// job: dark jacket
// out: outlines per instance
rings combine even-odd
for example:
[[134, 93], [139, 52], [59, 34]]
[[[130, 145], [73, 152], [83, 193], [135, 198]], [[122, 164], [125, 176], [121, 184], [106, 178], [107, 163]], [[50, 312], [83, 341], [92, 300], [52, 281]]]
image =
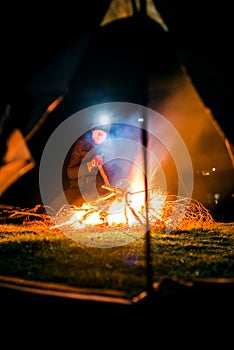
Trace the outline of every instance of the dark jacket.
[[101, 187], [106, 184], [98, 168], [93, 168], [89, 173], [87, 163], [91, 161], [95, 155], [102, 155], [103, 159], [103, 169], [111, 187], [115, 187], [118, 181], [122, 179], [122, 170], [115, 162], [113, 150], [107, 145], [108, 138], [100, 145], [95, 145], [90, 138], [79, 138], [74, 144], [71, 150], [67, 163], [66, 173], [68, 180], [68, 186], [70, 189], [79, 190], [80, 194], [86, 196], [89, 200], [93, 200], [97, 199], [99, 195], [105, 194], [109, 191]]

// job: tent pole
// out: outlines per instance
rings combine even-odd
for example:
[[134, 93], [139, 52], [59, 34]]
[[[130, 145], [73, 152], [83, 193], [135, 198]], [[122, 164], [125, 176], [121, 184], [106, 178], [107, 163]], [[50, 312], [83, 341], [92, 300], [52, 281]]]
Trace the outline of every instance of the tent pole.
[[[149, 220], [148, 211], [149, 198], [148, 197], [148, 175], [147, 152], [147, 146], [148, 142], [147, 131], [147, 114], [145, 108], [143, 108], [142, 123], [142, 132], [143, 154], [144, 182], [145, 196], [145, 213], [146, 217], [145, 228], [145, 234], [146, 271], [147, 278], [146, 285], [146, 290], [149, 297], [154, 293], [153, 286], [153, 270], [152, 266], [151, 243], [151, 236]], [[140, 28], [140, 38], [141, 66], [141, 98], [143, 106], [148, 106], [148, 77], [146, 68], [147, 66], [146, 60], [147, 54], [147, 49], [144, 44], [148, 41], [144, 39], [147, 34], [147, 25], [146, 21], [147, 17], [146, 4], [146, 0], [140, 0], [140, 19], [141, 23]]]

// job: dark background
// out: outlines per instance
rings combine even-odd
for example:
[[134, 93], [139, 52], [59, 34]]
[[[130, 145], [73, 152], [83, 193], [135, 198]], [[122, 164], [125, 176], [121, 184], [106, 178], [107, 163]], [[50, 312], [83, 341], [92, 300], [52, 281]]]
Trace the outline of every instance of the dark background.
[[[32, 3], [20, 2], [21, 3], [5, 2], [1, 3], [0, 10], [1, 48], [1, 63], [0, 67], [1, 83], [0, 107], [3, 114], [6, 104], [10, 103], [13, 110], [9, 128], [15, 125], [25, 130], [33, 103], [40, 104], [40, 98], [51, 103], [58, 92], [52, 90], [49, 80], [45, 80], [45, 85], [41, 87], [39, 99], [35, 101], [28, 96], [28, 88], [35, 88], [34, 97], [38, 98], [37, 88], [32, 87], [32, 82], [46, 74], [44, 69], [54, 63], [57, 57], [85, 37], [96, 32], [110, 5], [111, 0], [80, 1], [68, 0], [63, 3], [40, 2], [36, 0]], [[234, 93], [233, 82], [234, 71], [233, 67], [234, 57], [233, 49], [232, 10], [229, 2], [216, 3], [212, 1], [158, 0], [152, 0], [167, 26], [169, 30], [170, 39], [174, 46], [178, 58], [185, 67], [204, 103], [211, 109], [212, 113], [229, 141], [234, 145], [233, 108]], [[64, 68], [61, 73], [61, 65], [57, 75], [67, 81], [72, 68]], [[30, 182], [31, 172], [20, 181]], [[24, 182], [21, 193], [18, 198], [25, 198]], [[2, 153], [4, 150], [4, 140], [0, 138]], [[12, 193], [14, 200], [17, 193], [13, 185]], [[12, 197], [8, 196], [7, 201], [11, 204]], [[32, 198], [33, 203], [36, 201]]]
[[[77, 40], [87, 31], [95, 30], [99, 25], [109, 6], [111, 0], [81, 1], [68, 0], [64, 3], [42, 2], [36, 1], [32, 3], [20, 2], [2, 2], [0, 8], [1, 44], [1, 107], [4, 108], [5, 103], [19, 98], [27, 81], [33, 77], [43, 66], [53, 61], [56, 56]], [[233, 116], [233, 61], [232, 12], [230, 2], [224, 1], [217, 3], [212, 1], [158, 0], [152, 0], [166, 23], [177, 49], [177, 53], [187, 70], [204, 101], [212, 111], [229, 140], [233, 143], [234, 137], [232, 122]]]
[[[10, 0], [1, 2], [0, 9], [1, 56], [0, 73], [1, 90], [0, 97], [0, 107], [2, 113], [7, 102], [15, 105], [16, 110], [14, 114], [16, 124], [20, 125], [25, 116], [24, 112], [30, 103], [24, 93], [29, 81], [45, 66], [54, 61], [55, 57], [77, 40], [87, 31], [95, 31], [107, 10], [110, 0], [81, 1], [67, 0], [63, 2], [22, 1], [16, 2]], [[223, 1], [219, 2], [202, 0], [154, 0], [156, 6], [168, 27], [176, 48], [178, 56], [185, 66], [202, 98], [212, 112], [228, 139], [234, 144], [233, 109], [234, 94], [233, 81], [233, 18], [232, 1]], [[80, 329], [79, 337], [75, 336], [76, 345], [83, 329], [88, 331], [88, 339], [82, 335], [88, 342], [91, 337], [95, 343], [99, 337], [107, 339], [108, 333], [105, 328], [109, 323], [109, 328], [118, 342], [130, 340], [137, 335], [143, 339], [144, 330], [149, 335], [148, 324], [143, 317], [140, 321], [139, 314], [124, 317], [120, 320], [116, 316], [115, 327], [104, 312], [104, 327], [99, 315], [104, 311], [94, 309], [90, 323], [90, 313], [87, 313], [86, 304], [83, 312], [72, 303], [61, 316], [61, 302], [56, 304], [54, 310], [46, 305], [47, 310], [41, 309], [42, 317], [49, 314], [48, 325], [44, 319], [35, 325], [35, 317], [40, 306], [35, 310], [28, 304], [31, 309], [24, 318], [28, 323], [22, 322], [22, 317], [25, 313], [25, 304], [20, 309], [16, 309], [14, 303], [9, 313], [8, 304], [2, 318], [6, 329], [11, 332], [7, 339], [8, 343], [12, 339], [12, 325], [16, 330], [22, 323], [22, 332], [18, 336], [26, 347], [28, 333], [35, 335], [37, 340], [47, 344], [48, 340], [43, 337], [46, 331], [50, 334], [54, 344], [55, 339], [60, 341], [64, 333], [64, 324], [69, 325], [68, 338], [66, 333], [66, 344], [73, 334], [77, 334]], [[165, 313], [164, 304], [160, 313], [157, 308], [152, 321], [153, 328], [150, 332], [151, 337], [146, 338], [148, 343], [153, 338], [154, 344], [160, 340], [165, 344], [169, 339], [181, 346], [188, 339], [187, 345], [196, 343], [199, 347], [203, 344], [226, 344], [231, 338], [230, 322], [228, 316], [233, 308], [232, 297], [234, 292], [230, 290], [226, 295], [220, 294], [226, 306], [217, 314], [217, 301], [212, 299], [209, 304], [213, 303], [215, 309], [204, 309], [204, 305], [199, 302], [183, 304], [186, 312], [178, 307], [173, 310], [171, 303]], [[100, 325], [96, 337], [90, 331], [92, 325]], [[70, 322], [70, 309], [77, 316]], [[51, 328], [55, 325], [62, 328], [57, 328], [55, 333], [51, 332]], [[133, 324], [131, 336], [129, 340], [129, 326]], [[82, 330], [77, 325], [78, 320], [82, 320]], [[128, 332], [127, 340], [122, 334], [124, 327], [124, 335]], [[88, 319], [84, 321], [84, 313]], [[184, 300], [183, 292], [180, 298]], [[74, 327], [71, 332], [70, 325]], [[25, 335], [26, 328], [29, 332]], [[200, 338], [205, 335], [205, 340]], [[0, 147], [4, 146], [1, 142]]]

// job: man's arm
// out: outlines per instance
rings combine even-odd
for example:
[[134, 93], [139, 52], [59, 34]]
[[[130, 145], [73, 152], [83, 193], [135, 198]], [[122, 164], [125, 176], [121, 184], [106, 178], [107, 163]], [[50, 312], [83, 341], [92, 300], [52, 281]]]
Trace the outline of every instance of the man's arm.
[[79, 176], [83, 176], [88, 175], [89, 171], [88, 170], [87, 164], [90, 160], [90, 157], [86, 157], [89, 151], [91, 150], [92, 146], [90, 143], [85, 140], [81, 139], [76, 142], [71, 153], [70, 159], [68, 163], [67, 172], [68, 178], [71, 180], [77, 179], [78, 175], [78, 171], [79, 172]]

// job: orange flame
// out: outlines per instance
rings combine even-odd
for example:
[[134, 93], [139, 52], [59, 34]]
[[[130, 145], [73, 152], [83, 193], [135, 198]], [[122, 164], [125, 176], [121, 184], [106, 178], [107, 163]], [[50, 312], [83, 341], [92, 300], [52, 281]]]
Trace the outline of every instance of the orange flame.
[[[143, 225], [145, 222], [146, 213], [145, 196], [144, 186], [142, 177], [137, 177], [136, 172], [130, 187], [128, 181], [128, 186], [124, 187], [118, 187], [114, 188], [105, 186], [111, 192], [107, 196], [100, 198], [97, 202], [84, 203], [81, 207], [77, 208], [75, 207], [70, 217], [62, 225], [67, 225], [77, 229], [95, 225], [116, 226], [127, 225], [131, 226], [136, 225]], [[149, 203], [148, 208], [148, 215], [152, 223], [162, 220], [162, 214], [166, 197], [166, 195], [161, 193], [157, 189], [148, 190], [149, 195], [148, 196]], [[111, 202], [107, 203], [110, 198]]]

